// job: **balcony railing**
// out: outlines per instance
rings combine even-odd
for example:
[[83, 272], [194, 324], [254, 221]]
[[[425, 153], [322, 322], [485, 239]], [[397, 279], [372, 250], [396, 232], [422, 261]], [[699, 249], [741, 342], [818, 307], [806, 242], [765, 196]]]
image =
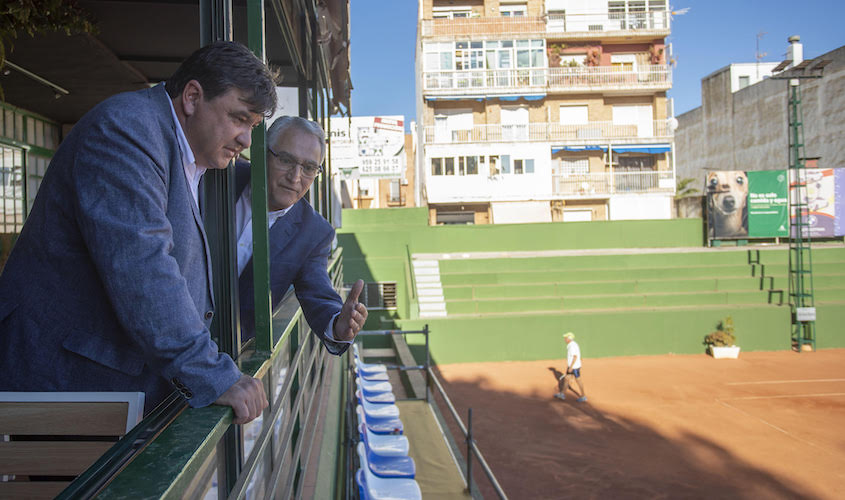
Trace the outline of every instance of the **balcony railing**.
[[631, 70], [610, 66], [553, 68], [433, 71], [423, 72], [424, 94], [431, 96], [438, 95], [520, 94], [531, 93], [557, 93], [617, 90], [667, 90], [671, 88], [671, 71], [668, 65], [643, 65]]
[[592, 35], [600, 33], [605, 34], [616, 32], [621, 32], [620, 34], [668, 34], [670, 30], [670, 21], [671, 17], [669, 11], [653, 11], [655, 12], [585, 13], [548, 14], [547, 27], [547, 33], [584, 33]]
[[655, 120], [648, 124], [638, 125], [634, 124], [622, 125], [605, 121], [582, 124], [532, 123], [520, 125], [486, 124], [474, 125], [471, 129], [455, 130], [443, 129], [436, 126], [425, 126], [424, 139], [425, 144], [448, 144], [500, 142], [557, 141], [585, 144], [602, 144], [611, 140], [615, 142], [632, 142], [655, 139], [669, 139], [674, 133], [666, 120]]
[[552, 175], [552, 194], [573, 197], [589, 197], [601, 195], [622, 194], [629, 193], [633, 194], [644, 193], [673, 193], [675, 189], [675, 182], [673, 172], [669, 171], [649, 171], [645, 172], [625, 172]]
[[451, 37], [455, 36], [490, 37], [506, 35], [541, 36], [560, 33], [582, 37], [615, 35], [626, 36], [636, 35], [663, 36], [670, 34], [670, 13], [666, 11], [655, 12], [601, 13], [564, 13], [538, 17], [487, 17], [448, 19], [423, 19], [421, 25], [422, 37]]

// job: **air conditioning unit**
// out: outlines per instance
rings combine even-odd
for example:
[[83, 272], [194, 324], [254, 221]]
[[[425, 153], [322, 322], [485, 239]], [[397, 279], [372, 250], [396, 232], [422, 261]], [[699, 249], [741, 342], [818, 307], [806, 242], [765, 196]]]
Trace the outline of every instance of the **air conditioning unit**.
[[408, 185], [409, 183], [407, 179], [406, 178], [402, 178], [400, 182], [400, 185]]

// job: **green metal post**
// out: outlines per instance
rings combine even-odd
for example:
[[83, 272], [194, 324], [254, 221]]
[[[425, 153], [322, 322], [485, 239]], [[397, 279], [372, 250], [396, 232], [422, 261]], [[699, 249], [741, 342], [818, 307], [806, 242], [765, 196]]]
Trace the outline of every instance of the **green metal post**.
[[[238, 291], [238, 279], [236, 259], [236, 236], [233, 193], [235, 184], [234, 171], [231, 165], [224, 170], [210, 170], [203, 175], [203, 216], [211, 255], [216, 315], [212, 324], [211, 333], [221, 350], [237, 359], [240, 349]], [[202, 47], [218, 40], [232, 40], [232, 0], [201, 0], [199, 5], [201, 42]], [[219, 457], [223, 477], [220, 486], [221, 491], [230, 492], [240, 474], [243, 445], [238, 426], [230, 426], [221, 440], [220, 448], [223, 456]]]
[[[266, 148], [266, 122], [262, 121], [261, 125], [253, 131], [250, 155], [251, 163], [253, 263], [256, 349], [262, 351], [272, 351], [272, 323], [271, 298], [269, 274], [270, 267], [269, 256], [268, 215], [267, 211], [268, 203], [266, 166], [267, 159]], [[248, 23], [248, 39], [249, 47], [260, 60], [265, 61], [264, 0], [249, 0], [247, 5]]]
[[815, 315], [812, 268], [811, 239], [807, 198], [803, 127], [803, 121], [799, 80], [789, 80], [789, 100], [788, 104], [790, 161], [790, 200], [792, 212], [790, 220], [789, 281], [789, 298], [791, 310], [791, 336], [794, 345], [800, 353], [804, 345], [808, 345], [815, 351]]

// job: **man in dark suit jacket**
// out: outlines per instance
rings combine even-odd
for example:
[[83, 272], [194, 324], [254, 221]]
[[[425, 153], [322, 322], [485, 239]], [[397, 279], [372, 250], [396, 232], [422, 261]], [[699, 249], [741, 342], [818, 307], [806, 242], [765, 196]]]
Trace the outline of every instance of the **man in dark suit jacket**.
[[147, 412], [177, 388], [194, 408], [215, 403], [234, 407], [236, 424], [254, 419], [268, 403], [260, 381], [241, 373], [228, 355], [220, 353], [208, 330], [214, 312], [208, 244], [197, 204], [197, 184], [206, 168], [224, 169], [239, 152], [250, 145], [252, 128], [276, 108], [274, 76], [246, 47], [232, 42], [217, 42], [193, 53], [164, 85], [115, 96], [97, 105], [77, 123], [55, 153], [21, 233], [0, 278], [0, 391], [144, 391]]
[[[268, 155], [268, 191], [271, 305], [274, 309], [292, 284], [309, 325], [330, 352], [338, 355], [343, 353], [360, 330], [367, 318], [367, 308], [357, 301], [364, 282], [358, 279], [344, 303], [334, 289], [327, 272], [327, 263], [335, 233], [331, 225], [303, 198], [322, 169], [321, 165], [325, 154], [325, 136], [319, 124], [299, 117], [285, 116], [276, 120], [267, 131]], [[238, 199], [236, 206], [236, 223], [239, 236], [238, 255], [242, 334], [245, 339], [254, 336], [254, 303], [252, 261], [251, 187], [248, 182], [250, 171], [247, 163], [236, 165], [236, 180]]]

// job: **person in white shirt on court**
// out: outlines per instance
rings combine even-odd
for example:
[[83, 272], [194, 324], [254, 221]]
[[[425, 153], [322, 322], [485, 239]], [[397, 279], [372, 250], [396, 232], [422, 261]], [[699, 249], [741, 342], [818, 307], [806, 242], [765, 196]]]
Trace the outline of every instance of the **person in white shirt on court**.
[[[559, 392], [554, 395], [558, 399], [565, 400], [565, 394], [567, 387], [578, 396], [576, 402], [586, 402], [587, 398], [581, 378], [581, 373], [582, 359], [579, 344], [574, 340], [575, 336], [572, 332], [566, 332], [563, 336], [566, 343], [567, 351], [565, 374], [560, 377], [558, 382]], [[571, 382], [573, 377], [580, 390], [580, 394], [576, 392]]]

